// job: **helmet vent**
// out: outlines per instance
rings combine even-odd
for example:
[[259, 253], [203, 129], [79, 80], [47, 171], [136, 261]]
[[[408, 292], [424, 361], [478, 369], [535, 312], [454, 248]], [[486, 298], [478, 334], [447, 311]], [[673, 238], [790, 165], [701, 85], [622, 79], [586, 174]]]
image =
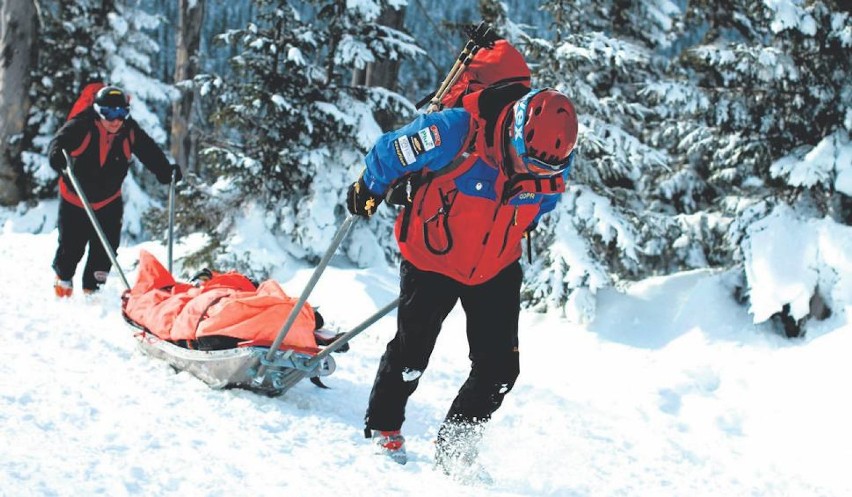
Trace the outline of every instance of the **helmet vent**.
[[529, 143], [531, 142], [535, 132], [535, 130], [531, 130], [526, 136], [526, 142]]
[[536, 107], [535, 107], [533, 111], [534, 115], [538, 116], [539, 115], [540, 115], [542, 111], [542, 107], [540, 106]]

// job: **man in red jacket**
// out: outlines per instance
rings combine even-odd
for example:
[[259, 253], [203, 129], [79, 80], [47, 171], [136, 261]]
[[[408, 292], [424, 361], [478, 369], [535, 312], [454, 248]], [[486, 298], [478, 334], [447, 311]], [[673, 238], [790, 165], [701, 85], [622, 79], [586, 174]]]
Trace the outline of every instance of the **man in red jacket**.
[[[476, 470], [476, 447], [483, 427], [511, 389], [519, 373], [518, 328], [522, 274], [520, 263], [522, 239], [544, 214], [555, 208], [573, 162], [579, 124], [572, 102], [554, 89], [532, 90], [523, 85], [503, 85], [465, 95], [461, 107], [419, 116], [413, 123], [382, 136], [367, 155], [365, 172], [349, 189], [346, 206], [352, 214], [368, 217], [373, 214], [391, 185], [405, 176], [411, 186], [404, 210], [397, 219], [395, 232], [403, 259], [397, 331], [381, 360], [366, 414], [366, 434], [397, 462], [406, 462], [404, 440], [400, 432], [406, 403], [426, 368], [443, 321], [460, 299], [465, 312], [472, 368], [438, 431], [435, 462], [445, 473], [463, 478]], [[480, 470], [474, 477], [484, 479], [488, 475]]]
[[67, 151], [73, 159], [72, 170], [91, 205], [108, 241], [114, 251], [118, 248], [122, 224], [123, 204], [121, 197], [121, 186], [127, 174], [132, 154], [136, 155], [147, 169], [153, 172], [161, 184], [169, 184], [174, 170], [177, 181], [183, 177], [177, 165], [172, 165], [154, 141], [129, 115], [129, 99], [123, 90], [113, 86], [106, 86], [98, 91], [91, 106], [71, 117], [59, 130], [49, 146], [49, 160], [51, 167], [59, 173], [60, 200], [58, 222], [58, 246], [52, 266], [56, 274], [54, 289], [57, 297], [70, 297], [73, 291], [72, 278], [88, 244], [89, 253], [82, 277], [83, 290], [88, 294], [96, 290], [105, 282], [111, 266], [111, 262], [84, 210], [82, 201], [65, 175], [66, 160], [62, 150]]

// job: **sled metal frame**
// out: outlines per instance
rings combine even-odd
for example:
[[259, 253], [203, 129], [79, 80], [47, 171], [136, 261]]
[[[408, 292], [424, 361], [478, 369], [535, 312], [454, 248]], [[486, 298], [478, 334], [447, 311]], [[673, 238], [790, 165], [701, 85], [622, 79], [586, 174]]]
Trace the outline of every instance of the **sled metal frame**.
[[[305, 364], [315, 356], [289, 349], [283, 349], [273, 353], [271, 362], [266, 357], [270, 348], [257, 346], [238, 347], [230, 349], [206, 351], [183, 348], [143, 330], [133, 323], [127, 324], [135, 330], [139, 349], [147, 355], [164, 361], [178, 371], [186, 371], [213, 389], [240, 388], [273, 397], [282, 395], [304, 378], [313, 378], [331, 375], [337, 369], [334, 359], [326, 355], [306, 369]], [[262, 383], [255, 382], [255, 375], [262, 362], [266, 366], [267, 372]]]

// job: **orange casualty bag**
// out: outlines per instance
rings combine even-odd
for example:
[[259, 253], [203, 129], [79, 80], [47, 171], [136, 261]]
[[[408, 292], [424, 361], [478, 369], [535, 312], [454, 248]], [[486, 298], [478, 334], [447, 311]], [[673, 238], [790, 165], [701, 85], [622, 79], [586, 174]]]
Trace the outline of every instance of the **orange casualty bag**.
[[[123, 309], [125, 317], [161, 339], [190, 345], [201, 338], [212, 337], [228, 337], [255, 345], [269, 346], [273, 343], [298, 299], [289, 297], [276, 281], [268, 280], [257, 286], [245, 276], [235, 272], [213, 274], [210, 279], [197, 285], [176, 282], [173, 277], [152, 254], [143, 250], [140, 254], [140, 267], [136, 283], [123, 297]], [[302, 308], [281, 346], [312, 350], [318, 350], [314, 332], [316, 325], [314, 309], [306, 303]]]

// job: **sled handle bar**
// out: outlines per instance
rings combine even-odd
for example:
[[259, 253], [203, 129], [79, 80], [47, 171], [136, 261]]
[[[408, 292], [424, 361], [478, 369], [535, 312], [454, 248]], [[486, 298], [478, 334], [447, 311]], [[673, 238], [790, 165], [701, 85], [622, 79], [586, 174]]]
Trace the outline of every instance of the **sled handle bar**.
[[393, 310], [398, 307], [400, 300], [398, 296], [396, 299], [388, 304], [354, 328], [337, 339], [304, 364], [310, 371], [327, 356], [339, 349], [356, 336], [365, 330], [380, 319]]
[[[267, 363], [272, 361], [277, 351], [296, 319], [311, 292], [339, 246], [342, 242], [354, 224], [361, 217], [350, 215], [341, 225], [338, 229], [329, 247], [317, 266], [297, 302], [291, 311], [286, 321], [269, 350], [265, 358]], [[255, 383], [259, 384], [263, 382], [267, 366], [265, 363], [261, 363], [254, 379]]]
[[105, 235], [92, 207], [72, 170], [72, 161], [71, 157], [67, 151], [63, 149], [62, 151], [66, 160], [66, 167], [64, 172], [71, 182], [74, 189], [81, 200], [85, 211], [97, 234], [99, 239], [113, 266], [118, 272], [124, 285], [127, 290], [131, 288], [123, 271], [119, 265], [114, 252]]

